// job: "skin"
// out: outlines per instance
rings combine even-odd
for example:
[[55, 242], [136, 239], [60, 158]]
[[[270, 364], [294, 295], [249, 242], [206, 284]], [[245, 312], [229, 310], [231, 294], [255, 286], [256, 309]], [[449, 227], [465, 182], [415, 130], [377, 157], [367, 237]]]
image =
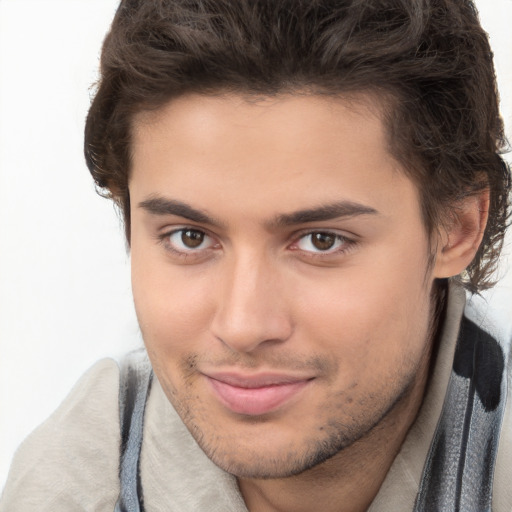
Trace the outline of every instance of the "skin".
[[[240, 488], [250, 511], [365, 510], [374, 498], [420, 406], [426, 384], [431, 352], [432, 291], [435, 278], [458, 274], [471, 260], [485, 224], [483, 198], [468, 203], [466, 217], [429, 241], [422, 222], [418, 190], [389, 152], [377, 100], [365, 96], [352, 101], [307, 95], [285, 95], [254, 100], [235, 95], [202, 96], [190, 94], [176, 99], [157, 111], [137, 115], [133, 127], [133, 164], [130, 175], [132, 282], [138, 320], [153, 367], [166, 394], [203, 450], [217, 465], [238, 477]], [[220, 371], [252, 376], [268, 373], [291, 376], [305, 384], [276, 410], [256, 415], [234, 412], [217, 397], [207, 376]], [[430, 247], [436, 247], [435, 264], [429, 266]]]

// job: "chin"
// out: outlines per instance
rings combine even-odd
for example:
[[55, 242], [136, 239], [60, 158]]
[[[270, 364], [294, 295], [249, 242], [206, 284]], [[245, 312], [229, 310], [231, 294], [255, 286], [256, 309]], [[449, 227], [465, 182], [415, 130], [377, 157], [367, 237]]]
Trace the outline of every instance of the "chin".
[[274, 435], [279, 427], [270, 423], [251, 425], [260, 431], [269, 428], [268, 436], [261, 436], [259, 441], [249, 434], [243, 439], [234, 435], [223, 437], [208, 436], [206, 432], [195, 424], [187, 425], [191, 433], [207, 456], [221, 469], [239, 478], [246, 479], [275, 479], [292, 477], [318, 467], [352, 446], [374, 429], [388, 412], [385, 412], [381, 417], [373, 418], [370, 423], [366, 422], [355, 427], [327, 422], [329, 426], [310, 426], [311, 431], [316, 433], [316, 437], [302, 429], [299, 431], [302, 435], [301, 439], [295, 439], [291, 436], [287, 436], [289, 430], [283, 429], [278, 436]]

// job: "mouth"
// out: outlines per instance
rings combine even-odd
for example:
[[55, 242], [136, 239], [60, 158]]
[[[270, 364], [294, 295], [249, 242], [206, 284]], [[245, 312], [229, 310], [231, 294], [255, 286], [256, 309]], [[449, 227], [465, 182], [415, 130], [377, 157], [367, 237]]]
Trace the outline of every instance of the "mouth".
[[276, 374], [245, 375], [230, 373], [215, 373], [213, 374], [203, 374], [218, 401], [232, 412], [243, 415], [256, 416], [273, 412], [287, 404], [304, 390], [313, 379], [308, 377], [298, 377]]

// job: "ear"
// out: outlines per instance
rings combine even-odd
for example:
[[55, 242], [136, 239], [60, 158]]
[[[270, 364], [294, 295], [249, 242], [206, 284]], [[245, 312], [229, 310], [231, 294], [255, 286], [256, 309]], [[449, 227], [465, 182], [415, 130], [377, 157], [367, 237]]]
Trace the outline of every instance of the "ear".
[[434, 278], [446, 278], [458, 275], [466, 269], [473, 259], [481, 243], [487, 222], [490, 196], [489, 190], [487, 189], [462, 200], [450, 211], [451, 219], [448, 224], [442, 227], [440, 231], [434, 274]]

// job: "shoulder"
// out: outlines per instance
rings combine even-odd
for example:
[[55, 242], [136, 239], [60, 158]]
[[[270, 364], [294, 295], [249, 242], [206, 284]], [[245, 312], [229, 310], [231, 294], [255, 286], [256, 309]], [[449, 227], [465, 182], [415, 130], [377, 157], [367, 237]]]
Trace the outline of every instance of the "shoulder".
[[[493, 509], [497, 512], [512, 510], [512, 488], [510, 484], [510, 478], [512, 474], [512, 360], [510, 353], [512, 338], [512, 326], [507, 315], [499, 314], [487, 300], [481, 297], [474, 297], [467, 303], [466, 314], [484, 333], [484, 337], [491, 337], [495, 342], [495, 349], [486, 352], [493, 352], [494, 356], [489, 359], [483, 353], [478, 354], [479, 359], [487, 359], [487, 364], [492, 360], [493, 364], [488, 364], [485, 381], [490, 387], [492, 383], [499, 383], [501, 416], [500, 429], [496, 429], [496, 435], [499, 440], [497, 445], [498, 449], [494, 473], [493, 488]], [[500, 364], [495, 364], [497, 359], [501, 359]]]
[[118, 471], [119, 447], [120, 443], [118, 402], [119, 370], [115, 360], [106, 359], [97, 363], [84, 374], [58, 409], [22, 443], [15, 456], [0, 504], [0, 512], [15, 510], [19, 512], [44, 511], [58, 512], [72, 510], [112, 510], [119, 492]]
[[493, 509], [498, 512], [503, 511], [503, 512], [512, 510], [512, 487], [510, 484], [512, 473], [512, 378], [512, 360], [509, 356], [508, 369], [508, 394], [500, 436], [497, 461], [495, 470], [493, 500]]

